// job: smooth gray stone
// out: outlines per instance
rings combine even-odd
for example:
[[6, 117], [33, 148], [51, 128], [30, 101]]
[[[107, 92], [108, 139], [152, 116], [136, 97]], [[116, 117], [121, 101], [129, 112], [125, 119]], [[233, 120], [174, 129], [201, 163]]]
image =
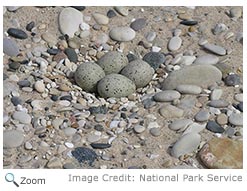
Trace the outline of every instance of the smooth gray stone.
[[21, 146], [24, 140], [24, 136], [22, 132], [17, 130], [12, 130], [8, 131], [4, 131], [3, 134], [3, 148], [15, 148]]
[[189, 125], [193, 123], [194, 122], [190, 119], [177, 119], [179, 120], [174, 120], [171, 124], [170, 123], [168, 127], [172, 130], [176, 131], [181, 130], [182, 130], [186, 129]]
[[205, 54], [207, 55], [204, 55], [197, 57], [193, 64], [204, 65], [204, 64], [209, 65], [213, 65], [218, 63], [219, 59], [217, 56], [209, 54]]
[[164, 90], [171, 89], [175, 89], [178, 85], [185, 84], [195, 85], [202, 86], [208, 86], [217, 82], [221, 81], [222, 75], [221, 71], [215, 67], [210, 65], [195, 65], [193, 66], [188, 66], [176, 71], [171, 72], [168, 76], [162, 83], [162, 89]]
[[179, 49], [181, 47], [182, 43], [182, 39], [180, 37], [176, 36], [175, 36], [171, 38], [168, 44], [168, 49], [171, 51], [175, 51]]
[[125, 42], [133, 40], [135, 37], [136, 33], [132, 28], [125, 26], [121, 26], [123, 27], [116, 27], [111, 30], [109, 34], [112, 39], [116, 41], [123, 42]]
[[67, 136], [73, 136], [76, 132], [77, 130], [74, 128], [67, 128], [63, 129], [64, 134]]
[[219, 108], [223, 108], [228, 106], [229, 104], [230, 103], [224, 100], [213, 100], [208, 103], [208, 105], [212, 107]]
[[17, 56], [20, 52], [19, 53], [19, 48], [15, 41], [11, 39], [5, 38], [3, 38], [3, 52], [9, 56]]
[[214, 89], [211, 94], [210, 97], [211, 100], [219, 100], [220, 99], [223, 92], [223, 90], [221, 89]]
[[135, 125], [134, 127], [134, 131], [137, 133], [141, 133], [145, 131], [145, 127], [140, 125]]
[[199, 122], [207, 121], [209, 119], [210, 115], [209, 111], [203, 109], [199, 111], [195, 116], [195, 120]]
[[15, 111], [12, 116], [13, 118], [14, 119], [20, 122], [21, 123], [26, 124], [30, 124], [31, 122], [31, 116], [28, 114], [24, 112], [19, 111]]
[[178, 91], [172, 90], [167, 90], [159, 92], [154, 95], [153, 99], [158, 102], [169, 102], [180, 98], [181, 96], [181, 95]]
[[183, 133], [182, 135], [184, 135], [190, 133], [199, 133], [203, 130], [205, 129], [207, 124], [206, 123], [202, 124], [197, 123], [193, 123], [189, 125]]
[[232, 113], [229, 118], [229, 122], [233, 125], [238, 126], [243, 126], [243, 114], [241, 113]]
[[8, 11], [11, 12], [13, 12], [17, 10], [23, 6], [6, 6]]
[[199, 86], [195, 85], [181, 84], [183, 85], [178, 85], [176, 89], [178, 91], [183, 94], [200, 94], [202, 90], [203, 89]]
[[201, 140], [201, 136], [197, 133], [190, 133], [183, 135], [173, 146], [171, 151], [171, 155], [174, 157], [178, 158], [183, 155], [188, 154], [196, 150], [200, 144]]
[[206, 43], [208, 44], [203, 45], [204, 48], [212, 52], [213, 53], [217, 54], [218, 55], [222, 56], [226, 55], [226, 49], [220, 46], [212, 44]]
[[102, 14], [98, 13], [93, 13], [93, 17], [95, 20], [97, 24], [102, 25], [107, 25], [109, 22], [109, 18], [106, 16]]
[[181, 109], [172, 105], [168, 105], [161, 107], [159, 110], [160, 115], [167, 119], [179, 117], [182, 117], [184, 113], [185, 112]]

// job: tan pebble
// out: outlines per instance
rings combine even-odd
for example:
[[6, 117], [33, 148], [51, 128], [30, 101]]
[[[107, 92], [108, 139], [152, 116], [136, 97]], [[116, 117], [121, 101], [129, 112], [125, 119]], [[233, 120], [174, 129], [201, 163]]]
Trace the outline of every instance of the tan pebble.
[[75, 39], [70, 39], [68, 42], [68, 46], [71, 48], [75, 49], [79, 49], [80, 47], [80, 46], [76, 41]]
[[79, 126], [80, 125], [76, 122], [72, 124], [71, 127], [74, 128], [78, 128]]
[[38, 81], [36, 81], [34, 85], [35, 90], [40, 93], [43, 93], [45, 90], [45, 86], [42, 80]]
[[57, 43], [59, 48], [59, 49], [64, 50], [62, 49], [68, 48], [68, 45], [66, 41], [64, 40], [62, 40]]
[[63, 91], [67, 91], [66, 92], [71, 90], [71, 88], [65, 84], [60, 84], [59, 86], [59, 90]]
[[191, 15], [190, 15], [186, 13], [180, 13], [178, 16], [179, 19], [184, 20], [190, 20], [191, 19]]
[[227, 124], [228, 120], [228, 118], [226, 114], [221, 113], [221, 114], [218, 115], [216, 119], [216, 122], [221, 125], [223, 125]]
[[196, 26], [190, 26], [189, 28], [189, 32], [196, 32], [197, 29]]
[[58, 63], [63, 59], [67, 58], [67, 55], [65, 53], [61, 52], [57, 54], [53, 57], [53, 61], [56, 61]]
[[46, 29], [46, 24], [40, 24], [38, 27], [39, 30], [43, 30]]
[[107, 27], [109, 26], [101, 26], [101, 30], [104, 32], [107, 32], [109, 28]]

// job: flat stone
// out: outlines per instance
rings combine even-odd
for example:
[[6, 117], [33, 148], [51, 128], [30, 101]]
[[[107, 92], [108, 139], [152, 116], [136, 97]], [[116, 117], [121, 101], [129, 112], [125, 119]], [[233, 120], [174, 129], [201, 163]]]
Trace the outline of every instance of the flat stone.
[[203, 89], [199, 86], [195, 85], [184, 84], [180, 84], [182, 85], [178, 85], [176, 88], [177, 91], [183, 94], [193, 94], [197, 95], [195, 94], [200, 94], [202, 90]]
[[59, 15], [59, 27], [63, 35], [67, 34], [70, 38], [72, 38], [74, 37], [74, 33], [78, 31], [79, 30], [79, 26], [83, 21], [83, 16], [81, 12], [73, 8], [69, 7], [67, 7], [62, 10]]
[[193, 64], [197, 64], [202, 65], [206, 64], [207, 65], [214, 65], [218, 63], [219, 59], [217, 56], [209, 54], [205, 54], [207, 55], [204, 55], [197, 57]]
[[31, 122], [31, 116], [28, 114], [24, 112], [19, 111], [15, 111], [12, 116], [14, 120], [16, 120], [20, 122], [21, 123], [26, 124], [30, 124]]
[[27, 39], [28, 37], [27, 33], [20, 29], [14, 28], [9, 28], [7, 31], [8, 34], [13, 37], [19, 39]]
[[176, 36], [175, 36], [171, 38], [168, 44], [168, 49], [171, 51], [175, 51], [179, 49], [181, 47], [182, 43], [182, 39], [180, 37]]
[[205, 110], [203, 109], [199, 111], [195, 116], [195, 120], [199, 122], [203, 122], [208, 120], [210, 116], [210, 114], [208, 110]]
[[215, 133], [222, 133], [226, 130], [224, 128], [219, 125], [219, 124], [214, 121], [208, 121], [206, 128], [208, 130]]
[[141, 133], [145, 131], [145, 127], [140, 125], [135, 125], [134, 127], [134, 131], [137, 133]]
[[88, 136], [87, 139], [88, 142], [93, 143], [99, 141], [101, 137], [98, 135], [92, 134]]
[[156, 32], [150, 31], [152, 32], [148, 32], [148, 34], [146, 36], [146, 40], [149, 42], [155, 41], [154, 40], [156, 37]]
[[169, 102], [180, 98], [181, 96], [181, 95], [178, 91], [172, 90], [167, 90], [163, 91], [156, 93], [153, 97], [154, 100], [158, 102]]
[[144, 61], [146, 62], [155, 70], [159, 68], [161, 64], [163, 64], [165, 61], [165, 55], [163, 53], [155, 52], [150, 52], [146, 54], [143, 58]]
[[169, 123], [169, 127], [168, 125], [169, 129], [176, 131], [178, 131], [186, 129], [189, 125], [193, 123], [194, 122], [190, 119], [176, 119], [178, 120], [174, 120], [170, 125]]
[[182, 135], [184, 135], [190, 133], [199, 133], [205, 129], [206, 127], [206, 123], [202, 124], [197, 123], [193, 123], [189, 125], [188, 126], [185, 131], [184, 131]]
[[125, 42], [133, 40], [135, 37], [136, 33], [132, 28], [125, 26], [121, 26], [123, 27], [117, 27], [112, 29], [109, 34], [112, 39], [116, 41]]
[[3, 52], [9, 56], [14, 57], [12, 56], [17, 56], [20, 52], [19, 53], [19, 48], [17, 44], [14, 40], [6, 38], [3, 38]]
[[202, 86], [207, 86], [215, 83], [221, 81], [222, 75], [221, 71], [216, 68], [216, 67], [209, 65], [197, 65], [195, 66], [188, 66], [176, 71], [171, 72], [168, 76], [163, 82], [162, 85], [162, 89], [164, 90], [171, 89], [175, 89], [178, 85], [185, 84], [195, 85]]
[[213, 28], [212, 32], [216, 35], [218, 35], [222, 33], [223, 32], [227, 31], [228, 29], [228, 27], [223, 23], [217, 23], [215, 27]]
[[53, 157], [47, 162], [46, 167], [50, 169], [61, 169], [62, 167], [62, 163], [60, 159], [61, 158], [55, 157]]
[[104, 149], [112, 147], [111, 146], [111, 144], [105, 143], [91, 143], [90, 146], [91, 144], [92, 148], [97, 149]]
[[120, 6], [116, 6], [114, 7], [117, 12], [121, 15], [124, 16], [128, 16], [128, 12], [129, 12], [127, 7]]
[[171, 151], [171, 155], [176, 158], [178, 158], [183, 155], [188, 154], [194, 151], [198, 148], [199, 145], [201, 140], [201, 136], [199, 134], [195, 133], [190, 133], [183, 135], [173, 146]]
[[109, 18], [106, 16], [102, 14], [98, 13], [93, 13], [92, 15], [95, 20], [97, 24], [102, 25], [107, 25], [109, 22]]
[[206, 166], [211, 169], [242, 169], [243, 167], [243, 143], [244, 142], [235, 140], [228, 138], [213, 138], [203, 146], [198, 155], [200, 159], [203, 163]]
[[141, 18], [137, 19], [130, 24], [130, 26], [133, 30], [138, 31], [145, 27], [146, 23], [146, 19], [144, 18]]
[[159, 110], [160, 115], [167, 119], [179, 117], [182, 117], [184, 113], [185, 112], [181, 109], [179, 109], [179, 108], [172, 105], [168, 105], [161, 107]]
[[216, 54], [222, 56], [226, 55], [226, 49], [220, 46], [212, 44], [206, 43], [208, 44], [204, 44], [203, 47], [208, 50], [211, 51], [211, 52]]
[[24, 136], [22, 132], [17, 130], [11, 130], [9, 131], [3, 131], [3, 148], [15, 148], [21, 146], [24, 140]]
[[210, 95], [210, 99], [213, 100], [219, 100], [221, 97], [223, 93], [223, 90], [221, 89], [214, 89]]
[[42, 39], [46, 41], [46, 42], [51, 44], [52, 46], [56, 45], [57, 41], [56, 37], [51, 34], [52, 33], [47, 32], [45, 33], [44, 33], [41, 35]]
[[228, 106], [229, 104], [230, 103], [224, 100], [213, 100], [208, 103], [208, 105], [212, 107], [219, 108], [223, 108]]
[[157, 137], [161, 135], [161, 133], [160, 128], [151, 128], [150, 130], [150, 134], [155, 137]]
[[198, 21], [192, 20], [184, 20], [179, 23], [185, 25], [190, 26], [197, 25], [198, 23]]
[[243, 114], [241, 113], [232, 113], [229, 117], [229, 121], [232, 125], [239, 126], [243, 126]]

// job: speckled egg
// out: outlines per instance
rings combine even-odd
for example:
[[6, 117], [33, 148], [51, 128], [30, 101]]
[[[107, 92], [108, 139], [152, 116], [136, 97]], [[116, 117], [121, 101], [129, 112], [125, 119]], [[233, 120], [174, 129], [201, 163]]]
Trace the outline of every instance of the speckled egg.
[[77, 84], [84, 90], [88, 92], [95, 92], [96, 90], [96, 86], [98, 81], [102, 79], [105, 75], [105, 73], [103, 69], [97, 64], [92, 62], [88, 62], [80, 65], [77, 69], [74, 75], [74, 78]]
[[116, 97], [116, 98], [120, 97], [124, 97], [129, 95], [135, 92], [136, 88], [135, 84], [129, 79], [126, 77], [120, 74], [111, 74], [107, 75], [102, 79], [98, 82], [97, 89], [100, 96], [105, 98], [110, 97]]
[[128, 64], [128, 60], [126, 56], [123, 53], [115, 51], [112, 51], [107, 53], [100, 58], [97, 63], [102, 67], [105, 72], [106, 76], [108, 74], [114, 73], [118, 73]]
[[127, 77], [134, 82], [137, 88], [143, 87], [147, 85], [151, 80], [154, 73], [154, 71], [152, 67], [149, 64], [142, 60], [138, 59], [131, 62], [125, 67], [123, 69], [121, 72], [121, 74]]

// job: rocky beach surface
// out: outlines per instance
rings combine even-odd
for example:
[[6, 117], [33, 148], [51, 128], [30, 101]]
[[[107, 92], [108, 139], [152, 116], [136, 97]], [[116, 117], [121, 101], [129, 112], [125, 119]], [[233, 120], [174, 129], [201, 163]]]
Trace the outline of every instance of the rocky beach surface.
[[194, 168], [198, 169], [213, 168], [243, 168], [243, 11], [242, 7], [99, 7], [72, 6], [68, 7], [7, 7], [3, 7], [3, 165], [5, 169], [18, 168], [33, 169], [42, 168], [71, 169], [75, 168], [106, 169], [149, 169]]

